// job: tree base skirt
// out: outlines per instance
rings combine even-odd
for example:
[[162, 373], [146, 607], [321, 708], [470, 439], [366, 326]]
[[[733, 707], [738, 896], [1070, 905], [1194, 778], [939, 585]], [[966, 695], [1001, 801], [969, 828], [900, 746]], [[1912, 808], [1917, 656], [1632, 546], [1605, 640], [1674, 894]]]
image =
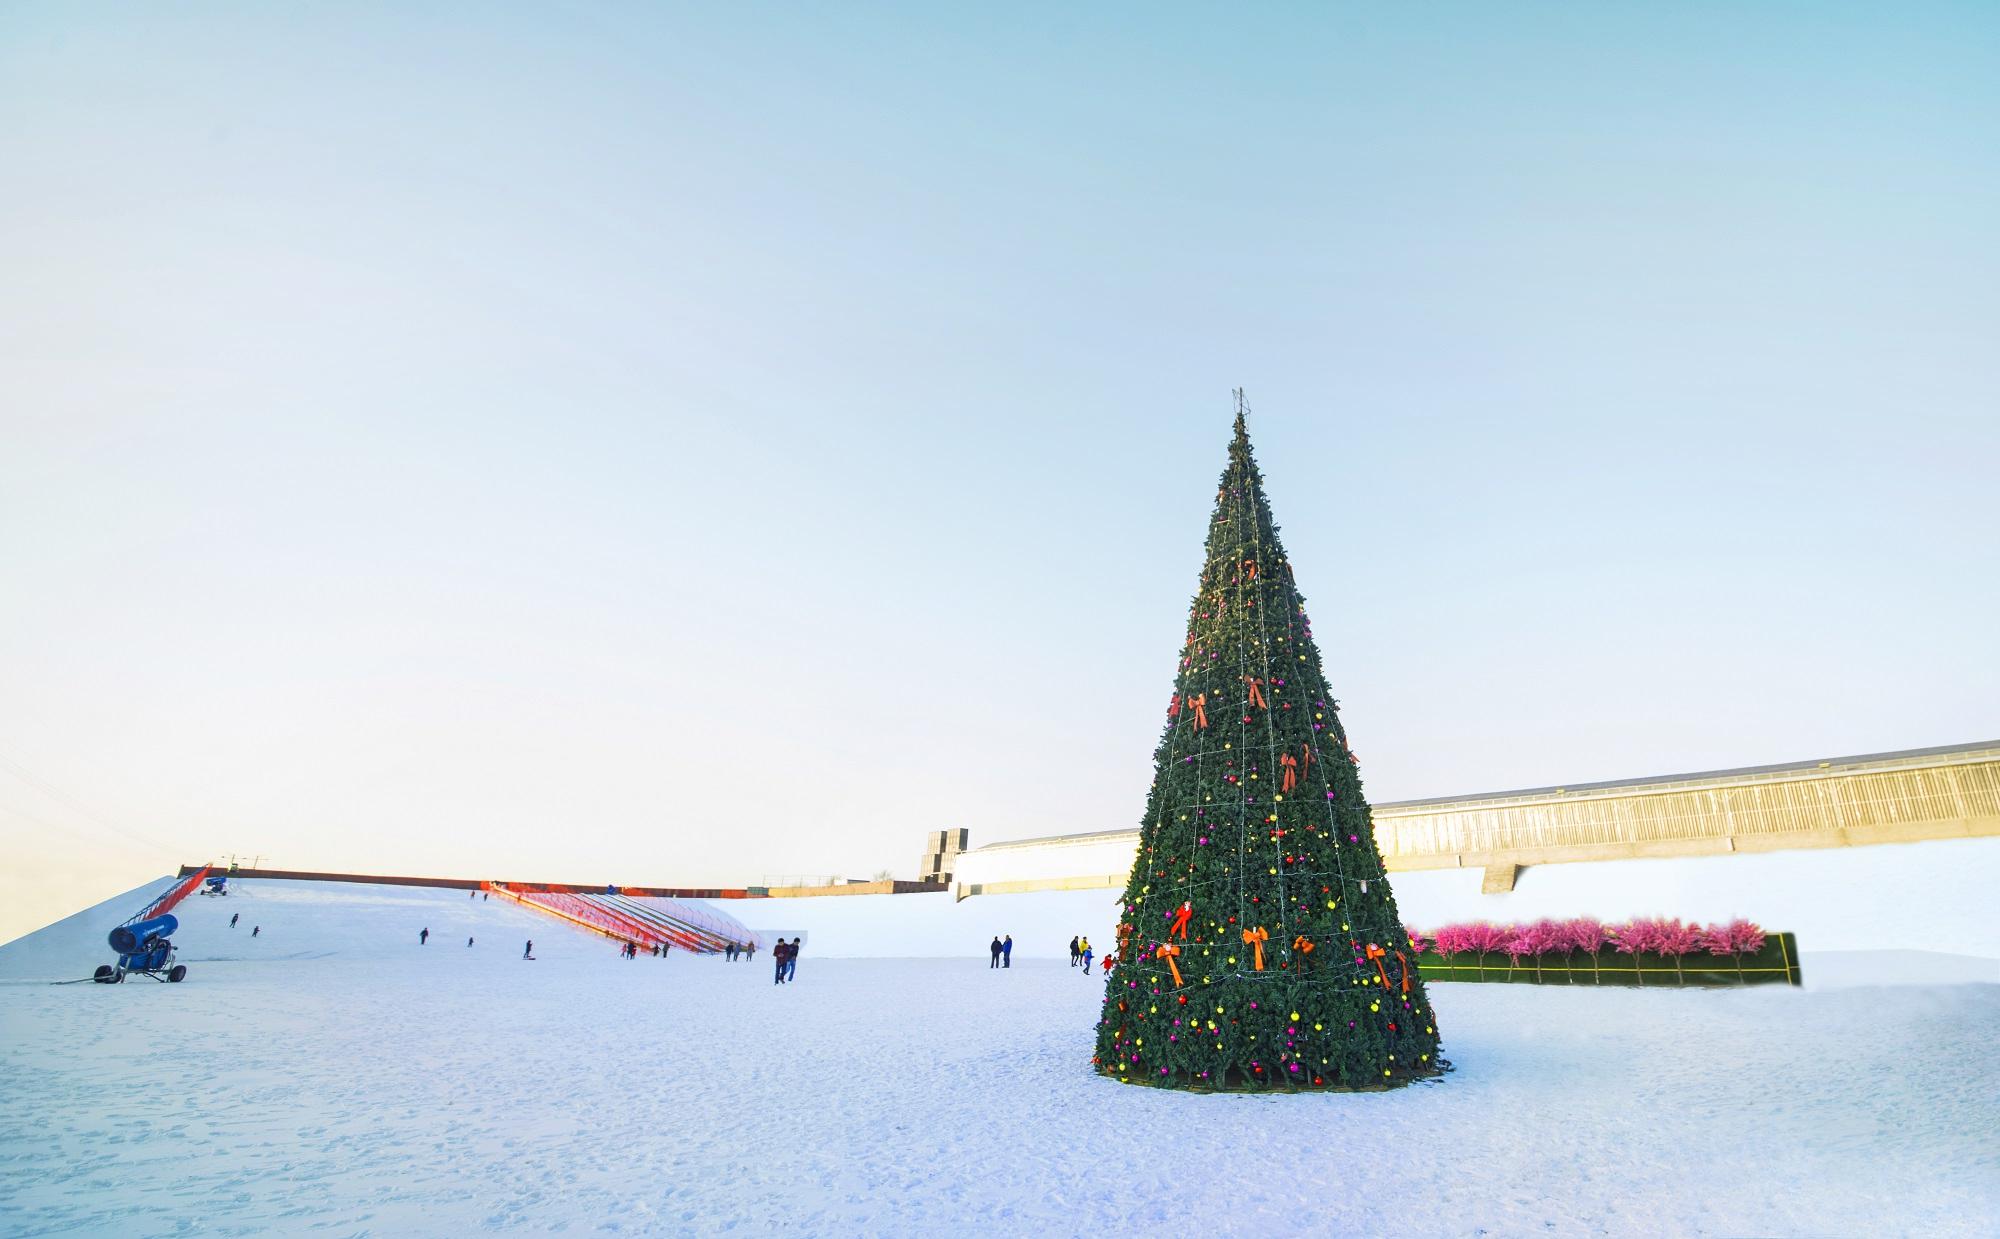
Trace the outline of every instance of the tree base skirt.
[[1720, 957], [1705, 954], [1674, 957], [1646, 953], [1624, 954], [1609, 950], [1592, 953], [1579, 952], [1566, 956], [1525, 957], [1517, 963], [1505, 954], [1460, 954], [1444, 958], [1427, 953], [1418, 959], [1419, 972], [1425, 981], [1674, 988], [1723, 988], [1762, 984], [1802, 985], [1797, 946], [1793, 933], [1769, 934], [1763, 949], [1755, 955]]
[[1391, 1077], [1377, 1084], [1355, 1085], [1295, 1083], [1279, 1080], [1263, 1083], [1246, 1077], [1234, 1070], [1221, 1080], [1190, 1081], [1182, 1077], [1140, 1077], [1093, 1068], [1097, 1074], [1118, 1083], [1131, 1086], [1194, 1093], [1271, 1094], [1370, 1093], [1388, 1092], [1418, 1082], [1439, 1079], [1450, 1069], [1446, 1066], [1421, 1073]]

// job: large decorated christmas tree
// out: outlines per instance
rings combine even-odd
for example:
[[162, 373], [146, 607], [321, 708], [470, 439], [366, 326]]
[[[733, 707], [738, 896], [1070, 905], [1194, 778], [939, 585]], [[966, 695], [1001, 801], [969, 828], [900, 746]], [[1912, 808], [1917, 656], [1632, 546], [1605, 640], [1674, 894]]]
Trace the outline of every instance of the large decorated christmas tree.
[[1408, 944], [1374, 839], [1357, 768], [1254, 462], [1239, 392], [1235, 430], [1216, 500], [1133, 870], [1127, 886], [1094, 1058], [1098, 1071], [1122, 1081], [1186, 1088], [1377, 1089], [1440, 1073], [1435, 1019]]

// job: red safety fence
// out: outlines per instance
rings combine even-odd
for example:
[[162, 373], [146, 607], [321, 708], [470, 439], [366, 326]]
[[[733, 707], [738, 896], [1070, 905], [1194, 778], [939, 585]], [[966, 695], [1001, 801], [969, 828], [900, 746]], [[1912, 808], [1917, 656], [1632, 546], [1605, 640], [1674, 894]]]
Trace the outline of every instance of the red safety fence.
[[615, 939], [636, 942], [649, 949], [667, 940], [663, 935], [631, 918], [617, 914], [582, 897], [562, 892], [531, 891], [519, 892], [494, 883], [490, 889], [521, 904]]
[[675, 944], [691, 951], [702, 953], [718, 953], [724, 950], [733, 937], [745, 945], [753, 935], [746, 933], [724, 932], [717, 927], [696, 924], [674, 913], [675, 905], [660, 907], [623, 896], [604, 896], [603, 901], [634, 917], [659, 926]]
[[[721, 953], [737, 931], [693, 924], [670, 912], [622, 895], [582, 894], [533, 888], [521, 889], [489, 882], [488, 889], [525, 906], [611, 938], [636, 943], [649, 950], [662, 944], [701, 954]], [[743, 929], [740, 944], [749, 944], [756, 936]]]
[[685, 950], [700, 953], [711, 953], [721, 949], [720, 939], [714, 938], [643, 905], [617, 897], [600, 897], [603, 902], [619, 913], [650, 925], [670, 943]]
[[210, 872], [210, 867], [204, 867], [186, 878], [131, 920], [136, 921], [148, 919], [168, 912], [201, 885]]

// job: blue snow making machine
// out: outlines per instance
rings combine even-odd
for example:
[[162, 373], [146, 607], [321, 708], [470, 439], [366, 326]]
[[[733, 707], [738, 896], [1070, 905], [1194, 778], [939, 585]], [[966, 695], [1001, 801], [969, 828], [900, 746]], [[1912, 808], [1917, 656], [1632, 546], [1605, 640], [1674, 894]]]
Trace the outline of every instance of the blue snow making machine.
[[178, 919], [170, 914], [162, 914], [116, 927], [108, 935], [109, 946], [119, 955], [117, 965], [98, 965], [92, 979], [100, 983], [119, 983], [131, 972], [175, 983], [182, 981], [187, 973], [186, 967], [174, 962], [175, 953], [170, 937], [178, 928]]

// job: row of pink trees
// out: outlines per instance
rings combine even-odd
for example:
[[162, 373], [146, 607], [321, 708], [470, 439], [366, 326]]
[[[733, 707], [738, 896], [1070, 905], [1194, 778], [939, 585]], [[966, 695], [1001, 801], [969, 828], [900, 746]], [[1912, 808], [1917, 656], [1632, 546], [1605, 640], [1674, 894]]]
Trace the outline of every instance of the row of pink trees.
[[1611, 926], [1589, 916], [1559, 920], [1546, 918], [1528, 923], [1497, 925], [1485, 922], [1449, 925], [1428, 933], [1405, 927], [1411, 950], [1420, 953], [1427, 950], [1446, 958], [1461, 954], [1507, 954], [1517, 967], [1525, 959], [1535, 959], [1538, 972], [1541, 958], [1584, 952], [1595, 956], [1608, 946], [1623, 954], [1651, 953], [1674, 959], [1678, 973], [1680, 957], [1704, 953], [1728, 958], [1758, 954], [1767, 936], [1757, 924], [1743, 919], [1703, 926], [1673, 918], [1638, 918]]

